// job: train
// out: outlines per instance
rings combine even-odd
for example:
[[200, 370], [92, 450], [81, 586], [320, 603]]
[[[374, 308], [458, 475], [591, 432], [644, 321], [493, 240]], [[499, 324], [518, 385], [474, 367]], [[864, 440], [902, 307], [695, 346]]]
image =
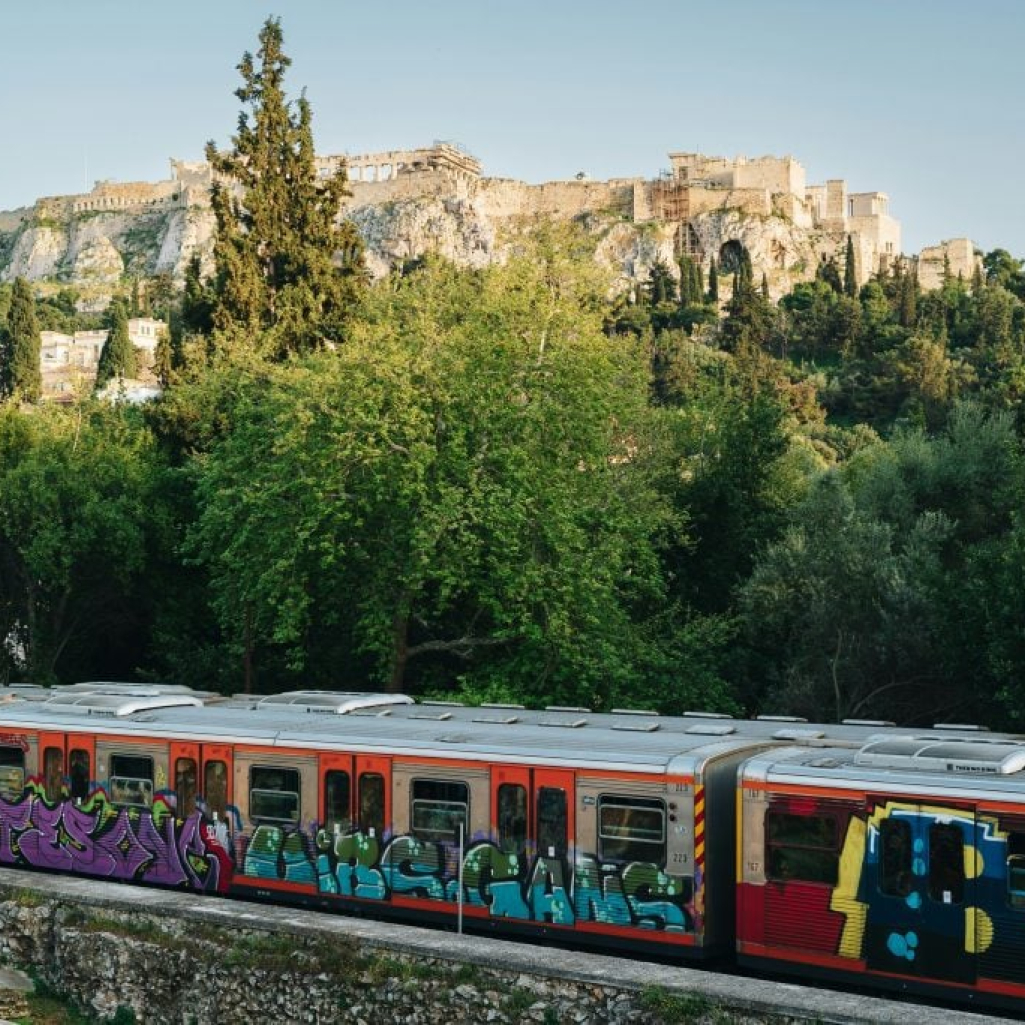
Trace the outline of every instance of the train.
[[0, 688], [0, 864], [360, 914], [379, 914], [678, 961], [729, 962], [748, 968], [1019, 1009], [1025, 993], [1025, 738], [957, 724], [916, 730], [867, 720], [821, 725], [779, 715], [747, 720], [701, 711], [672, 717], [630, 708], [601, 713], [582, 708], [416, 701], [400, 694], [314, 691], [223, 697], [173, 684], [84, 683], [52, 688], [25, 686]]

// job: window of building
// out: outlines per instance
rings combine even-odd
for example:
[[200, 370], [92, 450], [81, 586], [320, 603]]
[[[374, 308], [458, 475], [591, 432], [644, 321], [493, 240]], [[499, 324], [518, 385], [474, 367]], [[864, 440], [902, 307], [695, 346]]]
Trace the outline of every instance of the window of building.
[[505, 853], [516, 853], [524, 848], [527, 836], [527, 792], [524, 786], [517, 784], [503, 784], [498, 787], [497, 800], [497, 823], [499, 848]]
[[964, 839], [960, 827], [955, 824], [934, 823], [929, 829], [929, 896], [933, 901], [949, 904], [959, 904], [963, 902], [965, 877], [964, 868]]
[[116, 805], [148, 807], [152, 805], [153, 791], [153, 758], [148, 756], [113, 754], [110, 758], [110, 799]]
[[351, 827], [350, 808], [350, 778], [348, 772], [340, 770], [330, 770], [325, 773], [324, 788], [323, 828], [332, 832], [337, 831], [343, 833], [349, 832]]
[[179, 819], [185, 819], [196, 811], [197, 782], [197, 767], [195, 759], [187, 757], [178, 757], [175, 763], [176, 812]]
[[203, 796], [207, 812], [220, 820], [226, 820], [227, 816], [228, 794], [228, 776], [226, 762], [219, 760], [210, 760], [205, 763], [204, 772]]
[[568, 821], [566, 795], [565, 791], [559, 788], [542, 787], [537, 790], [537, 842], [539, 852], [542, 856], [564, 858], [568, 852]]
[[384, 779], [381, 774], [369, 772], [360, 774], [359, 787], [359, 826], [361, 831], [371, 836], [379, 838], [383, 836], [385, 821], [385, 792]]
[[777, 881], [799, 881], [835, 885], [838, 875], [837, 822], [832, 815], [800, 815], [769, 810], [766, 815], [765, 825], [766, 845], [766, 866], [768, 878]]
[[63, 749], [56, 747], [48, 747], [44, 749], [43, 766], [44, 790], [46, 800], [51, 803], [58, 803], [62, 797], [63, 771]]
[[910, 824], [905, 820], [888, 818], [882, 821], [879, 830], [880, 847], [879, 864], [879, 889], [882, 894], [898, 897], [905, 897], [911, 892], [912, 872], [912, 833]]
[[254, 766], [250, 771], [250, 790], [249, 794], [250, 816], [253, 821], [297, 825], [300, 818], [300, 775], [298, 770], [274, 766]]
[[0, 746], [0, 795], [8, 799], [13, 799], [21, 796], [24, 785], [24, 752], [20, 747], [6, 746]]
[[461, 824], [465, 839], [468, 821], [469, 789], [467, 784], [460, 782], [425, 779], [415, 779], [411, 785], [411, 831], [417, 838], [429, 841], [459, 843]]
[[76, 803], [81, 803], [88, 798], [91, 779], [91, 759], [88, 751], [81, 749], [71, 749], [69, 756], [69, 770], [70, 792], [71, 799]]
[[659, 864], [664, 863], [666, 852], [665, 808], [661, 800], [611, 796], [602, 796], [599, 800], [599, 855], [603, 860], [647, 862]]

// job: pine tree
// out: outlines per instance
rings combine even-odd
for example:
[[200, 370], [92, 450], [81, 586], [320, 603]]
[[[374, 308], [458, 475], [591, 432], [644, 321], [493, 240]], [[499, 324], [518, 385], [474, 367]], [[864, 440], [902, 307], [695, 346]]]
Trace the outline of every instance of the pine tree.
[[711, 303], [717, 303], [719, 298], [718, 285], [718, 275], [716, 261], [713, 255], [710, 260], [710, 265], [708, 283], [708, 301]]
[[4, 346], [6, 367], [2, 381], [4, 393], [28, 402], [37, 402], [41, 394], [42, 387], [40, 346], [41, 342], [36, 316], [35, 300], [28, 282], [20, 277], [15, 280], [7, 321], [6, 341]]
[[135, 352], [130, 340], [128, 330], [128, 304], [124, 298], [114, 298], [108, 310], [108, 336], [100, 355], [97, 368], [96, 389], [101, 389], [114, 378], [133, 378], [137, 371], [137, 362]]
[[855, 262], [855, 253], [852, 236], [848, 234], [845, 260], [843, 286], [843, 293], [850, 298], [856, 298], [858, 293]]
[[207, 158], [222, 180], [211, 191], [216, 223], [213, 325], [220, 340], [260, 346], [277, 358], [312, 350], [343, 337], [344, 326], [365, 277], [362, 242], [352, 222], [336, 223], [341, 199], [348, 194], [345, 167], [324, 180], [316, 175], [310, 105], [303, 94], [293, 105], [286, 100], [283, 76], [292, 61], [283, 53], [280, 21], [269, 17], [260, 32], [257, 56], [245, 53], [238, 68], [244, 83], [235, 93], [244, 106], [230, 153], [219, 153], [212, 142], [207, 144]]

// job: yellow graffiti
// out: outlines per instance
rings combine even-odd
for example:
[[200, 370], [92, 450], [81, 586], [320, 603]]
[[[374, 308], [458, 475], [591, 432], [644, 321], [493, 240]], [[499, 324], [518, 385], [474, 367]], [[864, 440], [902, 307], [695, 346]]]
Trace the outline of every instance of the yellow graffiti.
[[983, 909], [975, 907], [965, 907], [965, 949], [968, 954], [976, 954], [985, 952], [991, 945], [994, 934], [992, 919]]
[[[876, 807], [866, 822], [852, 818], [840, 856], [838, 883], [830, 900], [830, 909], [845, 916], [839, 947], [840, 956], [854, 958], [861, 957], [868, 904], [857, 899], [860, 877], [865, 858], [867, 832], [873, 828], [877, 833], [883, 820], [901, 812], [942, 821], [961, 820], [988, 826], [994, 839], [1006, 838], [1006, 832], [1000, 831], [995, 817], [985, 816], [975, 817], [972, 812], [942, 806], [898, 801], [890, 801]], [[970, 908], [965, 911], [965, 945], [968, 952], [981, 952], [988, 948], [993, 938], [993, 925], [988, 915], [980, 909]], [[979, 878], [984, 869], [983, 854], [972, 844], [964, 844], [965, 877], [969, 879]]]
[[985, 866], [983, 853], [975, 847], [971, 845], [966, 844], [963, 849], [964, 861], [964, 872], [966, 879], [976, 879], [982, 875]]
[[838, 954], [843, 957], [856, 958], [860, 956], [868, 905], [856, 899], [865, 852], [866, 822], [853, 816], [850, 821], [839, 860], [838, 883], [831, 896], [830, 909], [844, 915], [846, 920], [841, 935]]

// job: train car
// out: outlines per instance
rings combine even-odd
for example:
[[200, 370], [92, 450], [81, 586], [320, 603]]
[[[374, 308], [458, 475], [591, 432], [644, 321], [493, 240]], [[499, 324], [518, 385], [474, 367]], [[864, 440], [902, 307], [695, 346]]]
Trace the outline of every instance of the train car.
[[400, 696], [307, 692], [223, 701], [182, 688], [87, 684], [47, 694], [36, 692], [0, 704], [0, 863], [133, 882], [304, 904], [321, 909], [370, 910], [453, 923], [459, 914], [472, 926], [531, 935], [546, 934], [670, 957], [701, 958], [732, 952], [734, 911], [734, 794], [738, 765], [768, 745], [793, 741], [789, 726], [773, 721], [749, 724], [699, 716], [664, 719], [649, 713], [599, 715], [571, 708], [532, 712], [504, 706], [465, 708], [419, 704]]
[[871, 983], [876, 987], [973, 1000], [1020, 1011], [1025, 993], [1025, 738], [999, 735], [888, 730], [855, 748], [773, 749], [747, 759], [738, 777], [737, 950], [741, 965]]

